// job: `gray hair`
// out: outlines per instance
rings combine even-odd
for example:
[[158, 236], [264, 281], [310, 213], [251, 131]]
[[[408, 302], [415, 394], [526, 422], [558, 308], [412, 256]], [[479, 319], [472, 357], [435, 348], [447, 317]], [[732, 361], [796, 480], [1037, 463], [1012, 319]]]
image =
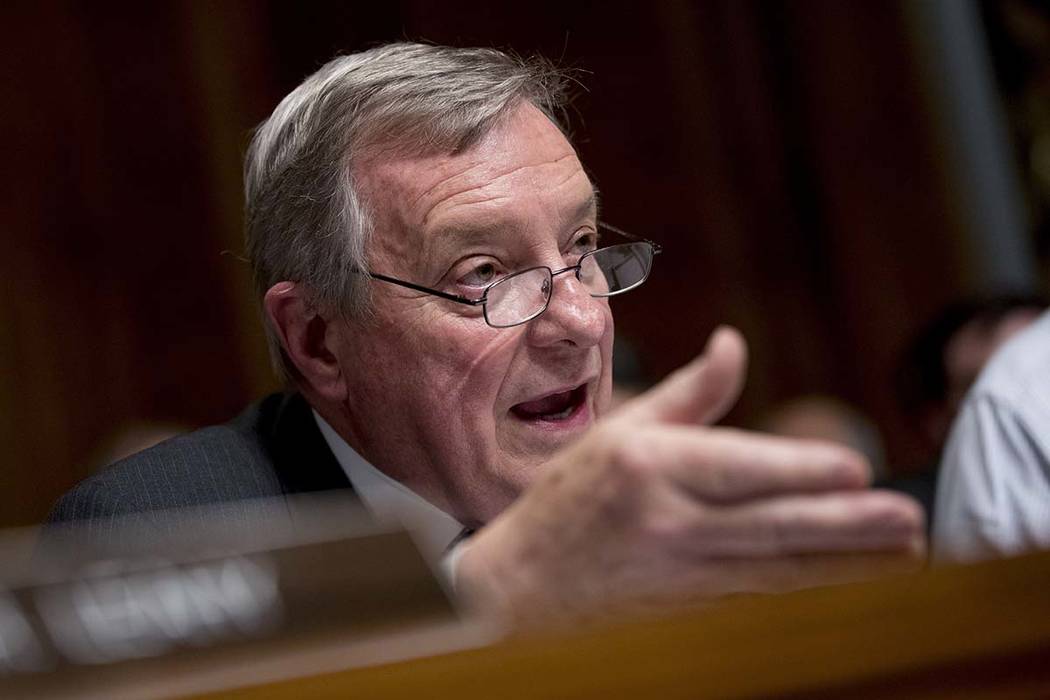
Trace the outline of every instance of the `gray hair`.
[[[246, 246], [260, 300], [274, 284], [287, 279], [305, 286], [310, 304], [349, 317], [369, 310], [368, 278], [355, 272], [367, 270], [366, 247], [374, 221], [354, 182], [353, 164], [372, 147], [389, 148], [404, 154], [456, 153], [475, 143], [512, 107], [524, 101], [533, 104], [558, 124], [567, 101], [568, 77], [543, 58], [521, 59], [493, 49], [464, 49], [409, 43], [396, 43], [332, 59], [281, 101], [271, 116], [256, 129], [245, 162]], [[298, 375], [263, 313], [272, 358], [286, 380]]]

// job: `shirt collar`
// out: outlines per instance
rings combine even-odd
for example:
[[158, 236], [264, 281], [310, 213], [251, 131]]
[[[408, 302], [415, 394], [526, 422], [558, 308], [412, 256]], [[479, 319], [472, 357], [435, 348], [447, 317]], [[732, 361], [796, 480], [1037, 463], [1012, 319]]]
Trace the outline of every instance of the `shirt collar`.
[[369, 463], [358, 453], [314, 410], [313, 415], [326, 442], [350, 481], [355, 491], [367, 508], [380, 522], [398, 524], [413, 533], [421, 550], [433, 560], [439, 559], [465, 528], [457, 520]]

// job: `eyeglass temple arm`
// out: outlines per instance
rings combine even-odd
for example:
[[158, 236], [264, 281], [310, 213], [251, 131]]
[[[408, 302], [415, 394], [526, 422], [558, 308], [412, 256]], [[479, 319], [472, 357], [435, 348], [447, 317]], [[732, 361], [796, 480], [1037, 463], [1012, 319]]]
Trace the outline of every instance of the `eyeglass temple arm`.
[[617, 227], [611, 225], [603, 221], [599, 221], [598, 224], [601, 228], [606, 229], [626, 238], [631, 240], [645, 242], [652, 246], [654, 255], [659, 254], [662, 250], [662, 246], [659, 244], [649, 239], [629, 233]]
[[471, 299], [429, 288], [409, 282], [386, 276], [378, 273], [366, 272], [366, 274], [373, 279], [437, 296], [452, 301], [472, 306], [480, 305], [486, 301], [485, 297], [478, 299]]

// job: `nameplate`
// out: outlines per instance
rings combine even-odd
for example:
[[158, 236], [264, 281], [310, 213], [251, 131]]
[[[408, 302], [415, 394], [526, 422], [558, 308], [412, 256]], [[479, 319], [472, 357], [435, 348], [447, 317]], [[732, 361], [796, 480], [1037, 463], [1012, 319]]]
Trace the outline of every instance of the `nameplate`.
[[75, 529], [53, 536], [31, 569], [0, 587], [0, 697], [59, 695], [95, 686], [102, 697], [108, 681], [183, 671], [228, 658], [235, 667], [239, 660], [255, 658], [261, 649], [286, 649], [312, 644], [373, 639], [415, 627], [456, 621], [456, 613], [442, 585], [407, 533], [366, 526], [348, 534], [345, 518], [334, 523], [326, 516], [292, 519], [275, 526], [272, 510], [259, 510], [230, 525], [227, 513], [217, 521], [197, 511], [190, 517], [173, 513], [159, 529], [156, 521], [121, 523], [120, 546], [113, 546], [114, 538]]

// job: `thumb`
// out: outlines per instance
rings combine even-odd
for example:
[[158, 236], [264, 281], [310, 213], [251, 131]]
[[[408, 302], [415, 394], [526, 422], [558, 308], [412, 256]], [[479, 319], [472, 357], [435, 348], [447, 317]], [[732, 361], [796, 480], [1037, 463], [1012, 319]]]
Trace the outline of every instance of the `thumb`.
[[720, 326], [712, 334], [703, 352], [691, 362], [675, 371], [655, 387], [625, 405], [618, 415], [629, 421], [639, 423], [665, 422], [697, 424], [708, 424], [716, 422], [733, 406], [743, 387], [746, 373], [747, 353], [746, 342], [738, 330], [728, 326]]

